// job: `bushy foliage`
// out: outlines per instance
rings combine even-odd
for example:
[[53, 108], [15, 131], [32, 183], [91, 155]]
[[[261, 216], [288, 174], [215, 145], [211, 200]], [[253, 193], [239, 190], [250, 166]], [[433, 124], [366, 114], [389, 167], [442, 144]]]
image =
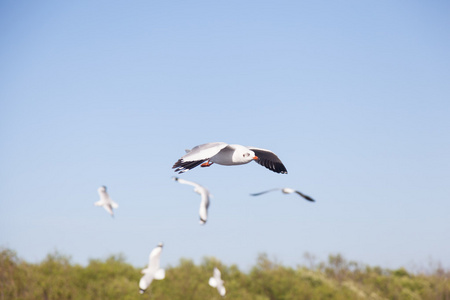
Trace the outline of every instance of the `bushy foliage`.
[[138, 283], [141, 276], [140, 270], [127, 263], [122, 255], [112, 256], [104, 260], [92, 260], [84, 267], [71, 263], [70, 258], [56, 252], [48, 255], [40, 264], [31, 264], [19, 259], [14, 251], [3, 248], [0, 252], [0, 300], [7, 299], [85, 300], [94, 299], [154, 299], [158, 300], [221, 299], [216, 289], [209, 287], [208, 280], [215, 266], [221, 270], [227, 293], [226, 298], [241, 300], [338, 299], [431, 299], [450, 300], [450, 272], [438, 267], [427, 274], [419, 273], [414, 275], [403, 268], [391, 270], [367, 266], [346, 260], [340, 255], [330, 255], [328, 261], [308, 266], [288, 267], [270, 260], [264, 253], [259, 256], [254, 267], [247, 273], [241, 272], [236, 265], [226, 266], [214, 257], [204, 258], [201, 264], [197, 265], [190, 259], [181, 259], [177, 266], [166, 267], [166, 279], [154, 282], [143, 296], [138, 293]]

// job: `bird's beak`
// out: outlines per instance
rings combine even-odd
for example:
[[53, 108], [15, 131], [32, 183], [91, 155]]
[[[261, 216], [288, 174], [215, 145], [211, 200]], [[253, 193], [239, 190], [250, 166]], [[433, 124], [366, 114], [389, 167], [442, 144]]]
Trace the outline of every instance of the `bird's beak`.
[[258, 160], [259, 159], [256, 155], [255, 157], [254, 155], [253, 160]]

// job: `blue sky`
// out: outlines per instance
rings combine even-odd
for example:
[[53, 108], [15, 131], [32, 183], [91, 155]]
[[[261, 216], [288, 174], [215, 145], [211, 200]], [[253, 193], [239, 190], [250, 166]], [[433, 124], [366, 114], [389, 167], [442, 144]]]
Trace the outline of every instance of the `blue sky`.
[[[391, 268], [426, 266], [430, 260], [450, 268], [450, 113], [450, 35], [449, 4], [444, 1], [350, 1], [346, 2], [326, 1], [170, 1], [96, 1], [58, 2], [1, 1], [0, 6], [0, 216], [0, 245], [16, 250], [22, 258], [36, 263], [55, 250], [71, 256], [74, 262], [84, 264], [91, 258], [105, 258], [111, 254], [123, 253], [129, 262], [139, 267], [146, 264], [149, 251], [161, 240], [165, 243], [161, 264], [176, 264], [182, 256], [200, 262], [203, 256], [214, 256], [228, 264], [234, 263], [245, 269], [253, 265], [259, 252], [290, 266], [305, 262], [302, 255], [307, 251], [322, 259], [337, 252], [354, 261]], [[172, 166], [184, 153], [184, 149], [215, 140], [270, 149], [280, 157], [290, 174], [278, 175], [254, 163], [242, 166], [198, 168], [179, 176], [206, 186], [213, 195], [206, 226], [198, 225], [199, 196], [189, 187], [172, 181]], [[94, 206], [99, 185], [106, 185], [111, 196], [120, 206], [114, 220], [102, 209]], [[274, 193], [252, 198], [249, 194], [276, 187], [293, 187], [318, 200], [311, 204], [293, 195]]]

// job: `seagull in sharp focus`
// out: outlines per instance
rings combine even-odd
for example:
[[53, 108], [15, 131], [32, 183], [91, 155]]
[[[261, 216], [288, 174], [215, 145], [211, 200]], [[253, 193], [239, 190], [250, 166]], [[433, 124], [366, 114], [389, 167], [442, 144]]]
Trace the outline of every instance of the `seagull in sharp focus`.
[[200, 224], [205, 224], [207, 220], [207, 213], [210, 202], [210, 197], [212, 196], [208, 190], [204, 187], [194, 182], [182, 179], [175, 177], [173, 177], [174, 180], [182, 184], [185, 184], [190, 185], [194, 187], [194, 192], [195, 192], [201, 195], [201, 201], [199, 211], [200, 220]]
[[201, 167], [209, 167], [214, 163], [228, 166], [245, 164], [251, 162], [252, 160], [272, 171], [283, 174], [287, 174], [287, 170], [279, 158], [274, 153], [269, 150], [253, 147], [248, 147], [235, 144], [231, 145], [223, 142], [214, 142], [196, 146], [190, 150], [186, 150], [187, 153], [183, 156], [173, 165], [173, 169], [180, 174], [201, 165]]
[[280, 190], [283, 192], [281, 193], [288, 194], [295, 193], [299, 195], [305, 199], [312, 202], [314, 202], [316, 201], [309, 196], [304, 194], [297, 190], [295, 190], [291, 188], [276, 188], [274, 189], [273, 189], [265, 191], [259, 193], [249, 194], [252, 196], [256, 196], [264, 194], [273, 191]]
[[145, 275], [140, 279], [139, 285], [140, 293], [142, 295], [149, 286], [154, 279], [161, 280], [165, 278], [165, 270], [160, 267], [160, 258], [162, 250], [163, 244], [159, 243], [156, 248], [152, 250], [149, 256], [149, 262], [148, 267], [142, 270], [141, 273]]
[[113, 217], [114, 217], [113, 208], [115, 209], [118, 208], [118, 204], [111, 200], [106, 190], [107, 189], [106, 186], [102, 186], [98, 188], [98, 192], [100, 197], [100, 200], [94, 203], [95, 206], [103, 206], [106, 211]]
[[221, 296], [225, 296], [226, 290], [224, 286], [223, 285], [223, 281], [221, 278], [221, 273], [219, 269], [215, 267], [213, 273], [213, 277], [210, 277], [209, 281], [209, 285], [212, 287], [217, 288], [218, 291]]

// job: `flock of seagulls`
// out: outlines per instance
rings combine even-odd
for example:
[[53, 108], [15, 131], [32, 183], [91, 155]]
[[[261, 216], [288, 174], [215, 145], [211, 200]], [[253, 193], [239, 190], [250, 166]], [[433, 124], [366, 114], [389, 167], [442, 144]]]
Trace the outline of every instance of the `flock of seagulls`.
[[[220, 165], [230, 166], [246, 164], [253, 161], [276, 173], [287, 174], [287, 170], [279, 158], [270, 150], [233, 144], [229, 144], [222, 142], [214, 142], [196, 146], [190, 150], [185, 150], [186, 154], [179, 159], [171, 168], [180, 175], [200, 165], [202, 167], [209, 167], [214, 163]], [[165, 278], [165, 270], [160, 267], [160, 257], [162, 252], [163, 244], [159, 243], [150, 253], [148, 266], [141, 271], [143, 275], [139, 282], [139, 291], [142, 295], [154, 280], [161, 280]], [[203, 225], [207, 222], [211, 195], [208, 189], [197, 183], [176, 177], [172, 177], [174, 181], [194, 187], [194, 192], [199, 194], [201, 198], [199, 212], [200, 224]], [[106, 186], [102, 186], [97, 190], [101, 199], [93, 204], [96, 206], [102, 206], [114, 218], [113, 209], [118, 208], [118, 204], [111, 199], [106, 190]], [[221, 278], [221, 273], [218, 268], [214, 268], [213, 275], [208, 282], [211, 287], [216, 288], [221, 296], [225, 296], [226, 290], [224, 286], [224, 282]], [[280, 190], [284, 194], [290, 194], [295, 193], [309, 201], [314, 202], [316, 201], [311, 197], [291, 188], [275, 188], [250, 195], [257, 196], [270, 192]]]

